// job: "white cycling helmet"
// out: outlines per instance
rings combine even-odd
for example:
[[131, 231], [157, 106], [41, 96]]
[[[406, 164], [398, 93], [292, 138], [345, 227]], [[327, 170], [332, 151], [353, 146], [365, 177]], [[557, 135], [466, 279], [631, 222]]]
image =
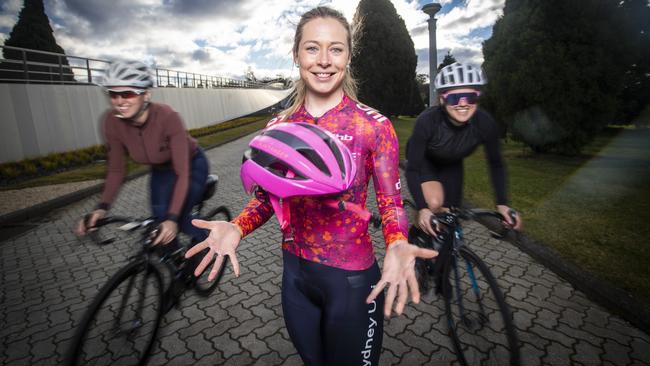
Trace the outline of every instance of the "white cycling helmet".
[[464, 65], [457, 62], [443, 67], [437, 74], [435, 80], [435, 87], [437, 91], [441, 91], [455, 88], [472, 87], [477, 87], [479, 88], [487, 83], [487, 82], [480, 67], [477, 67], [469, 65]]
[[107, 88], [121, 86], [140, 88], [144, 89], [153, 87], [154, 83], [153, 77], [148, 66], [141, 62], [137, 61], [114, 61], [105, 72], [105, 78], [102, 84], [103, 87]]

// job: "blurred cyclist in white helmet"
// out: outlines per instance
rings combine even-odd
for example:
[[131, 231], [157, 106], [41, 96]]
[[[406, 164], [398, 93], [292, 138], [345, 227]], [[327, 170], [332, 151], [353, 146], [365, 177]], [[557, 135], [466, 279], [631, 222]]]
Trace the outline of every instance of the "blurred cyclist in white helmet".
[[90, 216], [89, 221], [80, 220], [75, 231], [79, 235], [83, 235], [95, 224], [96, 220], [104, 216], [116, 197], [126, 173], [125, 165], [127, 155], [139, 163], [151, 165], [150, 196], [153, 215], [160, 223], [159, 234], [154, 243], [168, 244], [175, 238], [179, 230], [191, 236], [194, 243], [204, 240], [207, 235], [205, 231], [191, 225], [191, 210], [202, 198], [209, 167], [206, 157], [194, 138], [189, 136], [180, 115], [169, 106], [164, 104], [151, 102], [150, 88], [154, 87], [154, 78], [148, 66], [139, 61], [114, 61], [105, 72], [105, 78], [102, 84], [109, 97], [111, 107], [105, 115], [101, 126], [107, 148], [107, 173], [104, 190], [100, 202]]

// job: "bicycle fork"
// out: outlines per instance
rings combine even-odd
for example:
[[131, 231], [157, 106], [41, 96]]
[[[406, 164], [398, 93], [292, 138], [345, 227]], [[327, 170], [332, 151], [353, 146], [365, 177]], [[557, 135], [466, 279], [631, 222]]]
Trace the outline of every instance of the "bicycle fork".
[[138, 296], [137, 301], [137, 305], [134, 311], [133, 318], [126, 323], [130, 323], [126, 328], [122, 328], [122, 321], [127, 305], [129, 299], [132, 295], [137, 276], [133, 276], [129, 279], [126, 290], [122, 297], [118, 310], [117, 315], [114, 320], [114, 324], [113, 329], [116, 334], [127, 334], [130, 336], [134, 334], [143, 325], [142, 316], [142, 310], [144, 307], [144, 302], [146, 297], [147, 281], [148, 278], [151, 273], [151, 269], [148, 263], [145, 261], [140, 265], [144, 266], [143, 274], [140, 288], [135, 288], [135, 296]]

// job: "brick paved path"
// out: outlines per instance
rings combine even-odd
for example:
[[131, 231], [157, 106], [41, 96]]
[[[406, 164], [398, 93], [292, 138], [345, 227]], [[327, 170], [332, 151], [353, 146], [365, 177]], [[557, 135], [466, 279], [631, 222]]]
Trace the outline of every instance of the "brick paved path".
[[[100, 247], [75, 238], [71, 231], [74, 221], [93, 208], [97, 196], [53, 212], [35, 224], [34, 228], [19, 236], [0, 242], [0, 362], [4, 365], [58, 365], [85, 308], [110, 275], [122, 266], [131, 251], [127, 237], [109, 246]], [[181, 310], [173, 310], [164, 317], [150, 365], [297, 365], [301, 363], [289, 339], [283, 322], [280, 301], [281, 262], [280, 237], [276, 221], [272, 220], [241, 243], [238, 254], [243, 274], [236, 279], [227, 271], [226, 280], [209, 299], [200, 298], [190, 291], [183, 295]], [[499, 279], [515, 315], [525, 365], [650, 365], [650, 336], [594, 304], [580, 292], [510, 244], [492, 239], [480, 225], [472, 224], [466, 228], [466, 236], [474, 249], [485, 259]], [[418, 306], [409, 306], [402, 317], [392, 319], [386, 325], [381, 365], [445, 364], [455, 358], [444, 328], [442, 303], [429, 294]], [[220, 175], [221, 181], [219, 192], [210, 202], [227, 205], [237, 213], [246, 202], [238, 177], [238, 167], [248, 137], [207, 152], [214, 172]], [[125, 184], [112, 213], [139, 216], [145, 215], [148, 208], [147, 179], [140, 178]], [[378, 259], [383, 256], [381, 232], [374, 230]]]

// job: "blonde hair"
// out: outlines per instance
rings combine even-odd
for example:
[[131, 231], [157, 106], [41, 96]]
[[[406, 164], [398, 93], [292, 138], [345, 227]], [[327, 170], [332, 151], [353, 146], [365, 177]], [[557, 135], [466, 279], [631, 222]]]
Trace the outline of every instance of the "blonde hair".
[[[319, 18], [332, 18], [338, 21], [345, 29], [347, 33], [347, 40], [350, 51], [350, 58], [351, 60], [354, 48], [353, 39], [354, 34], [356, 34], [342, 13], [329, 7], [319, 6], [303, 14], [298, 24], [296, 29], [292, 51], [294, 59], [297, 59], [301, 38], [302, 40], [304, 25], [313, 20]], [[306, 91], [306, 85], [300, 77], [295, 83], [291, 98], [293, 103], [286, 109], [280, 113], [281, 116], [286, 117], [296, 112], [305, 101]], [[346, 70], [342, 83], [342, 87], [345, 94], [352, 99], [357, 100], [357, 83], [353, 76], [349, 66]]]

